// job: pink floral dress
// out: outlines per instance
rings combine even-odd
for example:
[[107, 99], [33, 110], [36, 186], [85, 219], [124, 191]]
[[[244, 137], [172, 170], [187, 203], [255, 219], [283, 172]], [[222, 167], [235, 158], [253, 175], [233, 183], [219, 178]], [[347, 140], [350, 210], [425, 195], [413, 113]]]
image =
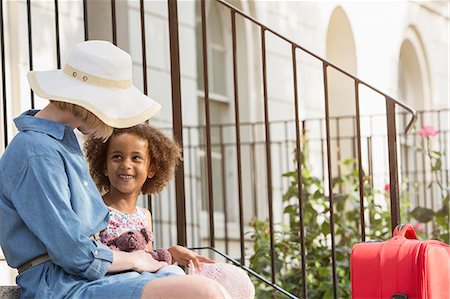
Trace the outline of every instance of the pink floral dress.
[[[140, 230], [143, 228], [147, 228], [147, 223], [145, 215], [145, 210], [142, 208], [136, 206], [136, 213], [132, 214], [128, 214], [108, 206], [110, 220], [108, 226], [104, 230], [99, 233], [99, 238], [102, 243], [108, 246], [109, 242], [117, 238], [122, 234], [129, 231], [134, 230]], [[172, 257], [170, 253], [167, 249], [159, 249], [148, 252], [156, 259], [160, 261], [164, 261], [171, 265], [172, 262]], [[153, 242], [153, 233], [147, 229], [149, 233], [150, 237], [150, 242]]]
[[[99, 234], [100, 240], [103, 244], [108, 244], [108, 242], [117, 238], [123, 233], [127, 232], [131, 230], [139, 230], [143, 228], [147, 228], [147, 223], [144, 209], [136, 206], [136, 213], [132, 214], [127, 214], [108, 206], [110, 220], [108, 226]], [[153, 234], [150, 232], [151, 236]]]

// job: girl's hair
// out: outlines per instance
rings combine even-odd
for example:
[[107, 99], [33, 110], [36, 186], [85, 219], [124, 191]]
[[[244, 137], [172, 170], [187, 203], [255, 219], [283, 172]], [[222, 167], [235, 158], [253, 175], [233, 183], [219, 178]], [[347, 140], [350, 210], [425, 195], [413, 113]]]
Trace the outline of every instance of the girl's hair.
[[114, 137], [125, 133], [134, 135], [148, 142], [148, 148], [151, 168], [155, 173], [153, 177], [146, 180], [142, 188], [142, 193], [147, 194], [159, 193], [167, 186], [168, 182], [172, 179], [175, 167], [181, 159], [181, 149], [177, 142], [169, 138], [159, 130], [146, 124], [141, 124], [129, 128], [119, 129], [114, 129], [110, 138], [104, 142], [101, 140], [90, 137], [85, 142], [84, 150], [89, 164], [90, 172], [97, 186], [101, 191], [108, 192], [110, 188], [110, 183], [108, 178], [105, 174], [108, 147], [110, 142]]
[[87, 125], [88, 127], [93, 129], [92, 137], [103, 140], [107, 140], [111, 135], [113, 131], [112, 127], [107, 125], [103, 122], [94, 114], [88, 110], [80, 106], [74, 104], [63, 102], [55, 101], [51, 100], [50, 102], [60, 109], [62, 110], [69, 111], [72, 113]]

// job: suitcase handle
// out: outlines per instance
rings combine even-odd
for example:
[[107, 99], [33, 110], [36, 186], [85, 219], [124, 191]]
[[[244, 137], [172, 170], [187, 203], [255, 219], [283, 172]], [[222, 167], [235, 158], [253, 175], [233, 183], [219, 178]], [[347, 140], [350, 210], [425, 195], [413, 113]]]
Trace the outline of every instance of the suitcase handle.
[[401, 236], [407, 239], [418, 239], [414, 229], [412, 225], [408, 224], [403, 224], [405, 225], [400, 224], [396, 226], [393, 233], [393, 237], [400, 236]]
[[392, 297], [392, 299], [408, 299], [408, 295], [406, 294], [394, 294]]

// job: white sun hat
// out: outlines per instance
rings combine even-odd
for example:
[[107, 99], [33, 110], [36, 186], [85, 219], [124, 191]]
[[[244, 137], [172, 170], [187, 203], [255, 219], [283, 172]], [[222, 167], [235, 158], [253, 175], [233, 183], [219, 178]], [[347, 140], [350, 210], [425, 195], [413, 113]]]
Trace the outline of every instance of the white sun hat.
[[161, 105], [141, 92], [133, 85], [132, 74], [132, 60], [129, 54], [107, 41], [91, 40], [77, 44], [62, 69], [46, 71], [30, 71], [27, 76], [31, 89], [40, 97], [52, 100], [75, 104], [88, 110], [94, 114], [107, 125], [117, 128], [123, 128], [133, 126], [143, 122], [150, 118], [161, 109]]

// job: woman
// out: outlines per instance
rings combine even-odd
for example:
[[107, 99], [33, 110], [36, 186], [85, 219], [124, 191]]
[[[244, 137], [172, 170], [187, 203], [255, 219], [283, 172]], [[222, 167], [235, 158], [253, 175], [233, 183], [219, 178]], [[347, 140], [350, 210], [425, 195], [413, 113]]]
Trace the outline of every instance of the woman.
[[132, 83], [132, 63], [130, 55], [106, 41], [88, 41], [77, 44], [62, 70], [30, 72], [28, 78], [31, 88], [38, 96], [49, 99], [50, 103], [43, 110], [29, 110], [14, 120], [19, 130], [0, 160], [0, 243], [9, 266], [19, 269], [17, 283], [21, 288], [21, 298], [228, 298], [228, 294], [217, 282], [199, 277], [174, 276], [170, 273], [153, 273], [167, 264], [155, 260], [144, 251], [126, 252], [112, 251], [92, 237], [108, 225], [108, 211], [89, 173], [87, 165], [73, 131], [75, 127], [84, 134], [107, 140], [113, 129], [133, 126], [147, 120], [160, 109], [160, 105], [140, 92]]

